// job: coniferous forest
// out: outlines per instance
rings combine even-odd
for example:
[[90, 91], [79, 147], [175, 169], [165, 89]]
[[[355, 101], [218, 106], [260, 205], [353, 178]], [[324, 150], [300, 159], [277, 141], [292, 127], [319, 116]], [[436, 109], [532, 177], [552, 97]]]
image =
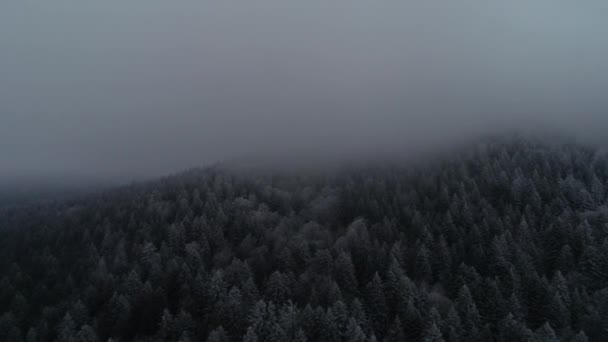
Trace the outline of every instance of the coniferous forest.
[[212, 342], [315, 341], [534, 342], [563, 342], [608, 341], [608, 155], [595, 148], [579, 144], [513, 138], [484, 140], [459, 152], [421, 163], [378, 163], [323, 172], [247, 172], [220, 165], [65, 201], [3, 209], [0, 215], [0, 341], [207, 341]]

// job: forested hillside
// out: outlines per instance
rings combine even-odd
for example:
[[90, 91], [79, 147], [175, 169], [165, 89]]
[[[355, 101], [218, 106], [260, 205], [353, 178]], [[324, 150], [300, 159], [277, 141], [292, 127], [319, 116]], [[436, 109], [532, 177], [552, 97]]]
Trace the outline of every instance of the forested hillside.
[[507, 342], [608, 341], [608, 157], [593, 148], [573, 144], [541, 142], [521, 139], [486, 140], [462, 152], [420, 165], [387, 164], [355, 167], [325, 173], [261, 172], [250, 174], [221, 166], [192, 171], [153, 182], [131, 186], [75, 201], [2, 211], [0, 222], [0, 341], [244, 341], [344, 341]]

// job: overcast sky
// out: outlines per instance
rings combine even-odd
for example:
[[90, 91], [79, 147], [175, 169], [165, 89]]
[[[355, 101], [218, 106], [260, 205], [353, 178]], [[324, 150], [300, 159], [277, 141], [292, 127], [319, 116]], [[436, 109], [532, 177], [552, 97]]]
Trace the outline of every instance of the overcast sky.
[[267, 155], [337, 156], [385, 150], [405, 151], [413, 146], [428, 146], [472, 135], [515, 127], [560, 129], [586, 136], [605, 134], [608, 124], [608, 5], [605, 0], [422, 0], [370, 1], [353, 0], [259, 1], [73, 0], [1, 0], [0, 5], [0, 177], [66, 175], [127, 180], [151, 177], [211, 162]]

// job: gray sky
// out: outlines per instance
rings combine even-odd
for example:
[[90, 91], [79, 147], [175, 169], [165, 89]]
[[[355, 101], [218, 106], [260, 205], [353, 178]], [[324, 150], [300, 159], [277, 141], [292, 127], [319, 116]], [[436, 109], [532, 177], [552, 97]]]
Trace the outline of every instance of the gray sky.
[[603, 0], [492, 0], [280, 1], [52, 0], [1, 0], [0, 5], [0, 178], [19, 176], [69, 175], [127, 180], [155, 176], [210, 162], [268, 155], [328, 157], [372, 153], [377, 150], [400, 151], [442, 143], [484, 132], [516, 127], [561, 129], [585, 136], [600, 136], [608, 126], [608, 3]]

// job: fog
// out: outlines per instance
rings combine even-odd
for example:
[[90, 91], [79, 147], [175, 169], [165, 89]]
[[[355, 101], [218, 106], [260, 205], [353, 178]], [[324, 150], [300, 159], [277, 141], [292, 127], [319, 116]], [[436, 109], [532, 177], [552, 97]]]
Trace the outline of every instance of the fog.
[[157, 176], [215, 162], [278, 156], [287, 160], [314, 157], [335, 158], [390, 152], [401, 155], [471, 137], [506, 130], [554, 130], [590, 139], [601, 139], [608, 122], [608, 20], [608, 2], [600, 0], [380, 1], [343, 0], [331, 1], [255, 1], [65, 0], [43, 1], [3, 0], [0, 4], [0, 179], [59, 177], [107, 179], [126, 181]]

